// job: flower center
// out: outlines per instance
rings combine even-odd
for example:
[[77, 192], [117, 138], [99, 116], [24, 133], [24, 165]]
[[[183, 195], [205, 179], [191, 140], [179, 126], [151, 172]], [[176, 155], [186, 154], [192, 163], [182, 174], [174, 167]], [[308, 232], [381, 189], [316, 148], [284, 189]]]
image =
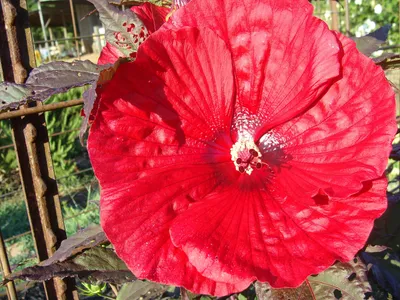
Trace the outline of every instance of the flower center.
[[235, 143], [232, 147], [230, 151], [232, 160], [235, 166], [236, 170], [242, 173], [246, 173], [250, 175], [254, 169], [261, 169], [263, 165], [261, 158], [261, 153], [258, 148], [252, 140], [244, 139], [239, 139], [239, 141]]

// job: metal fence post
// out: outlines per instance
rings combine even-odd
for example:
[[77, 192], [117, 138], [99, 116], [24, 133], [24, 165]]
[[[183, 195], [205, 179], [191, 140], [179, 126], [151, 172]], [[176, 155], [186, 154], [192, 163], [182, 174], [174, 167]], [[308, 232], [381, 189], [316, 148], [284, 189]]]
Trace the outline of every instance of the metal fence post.
[[[0, 231], [0, 269], [3, 273], [4, 277], [10, 274], [11, 272], [7, 255], [5, 244], [2, 236], [1, 229]], [[17, 295], [14, 282], [11, 281], [6, 284], [7, 293], [8, 299], [12, 300], [16, 300], [17, 299]]]
[[337, 6], [337, 2], [334, 0], [330, 0], [331, 14], [332, 21], [331, 24], [331, 28], [332, 30], [339, 31], [339, 18]]
[[79, 60], [80, 59], [80, 55], [79, 42], [77, 38], [78, 37], [76, 24], [76, 20], [75, 16], [73, 0], [69, 0], [71, 15], [72, 19], [73, 31], [75, 42], [75, 47], [77, 52], [77, 56]]
[[[62, 240], [66, 238], [56, 180], [52, 164], [48, 134], [43, 113], [13, 118], [12, 121], [12, 129], [15, 148], [17, 155], [21, 179], [25, 197], [28, 214], [38, 256], [40, 260], [48, 259], [59, 246]], [[1, 0], [2, 17], [0, 32], [1, 40], [6, 42], [2, 44], [1, 61], [4, 79], [18, 83], [24, 83], [29, 71], [35, 66], [33, 47], [29, 26], [26, 0]], [[78, 295], [75, 287], [74, 280], [70, 279], [63, 280], [58, 278], [44, 282], [47, 299], [78, 299]], [[38, 107], [43, 104], [37, 103]]]

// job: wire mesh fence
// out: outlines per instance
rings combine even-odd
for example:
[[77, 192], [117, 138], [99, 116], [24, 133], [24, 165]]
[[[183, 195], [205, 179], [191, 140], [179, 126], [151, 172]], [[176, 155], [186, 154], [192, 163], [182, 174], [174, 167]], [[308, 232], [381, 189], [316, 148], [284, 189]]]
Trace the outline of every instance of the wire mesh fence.
[[[67, 236], [72, 234], [92, 223], [99, 223], [98, 210], [99, 190], [97, 182], [94, 178], [93, 173], [86, 150], [78, 141], [80, 121], [80, 107], [63, 109], [62, 115], [57, 111], [45, 112], [49, 131], [49, 142], [52, 147], [53, 163], [55, 168], [63, 219]], [[19, 178], [19, 168], [16, 162], [17, 157], [14, 148], [14, 144], [8, 144], [11, 139], [10, 125], [8, 121], [2, 120], [0, 124], [2, 131], [0, 142], [0, 155], [1, 159], [0, 169], [8, 170], [0, 176], [11, 179], [7, 188], [5, 180], [1, 180], [0, 191], [0, 226], [7, 255], [7, 259], [11, 270], [15, 271], [32, 265], [38, 262], [28, 215], [24, 198], [23, 187]], [[56, 125], [61, 117], [66, 117], [68, 121], [65, 126]], [[2, 287], [0, 295], [5, 296], [6, 292]], [[74, 146], [68, 148], [63, 144], [69, 144]], [[64, 129], [59, 132], [60, 126]], [[24, 289], [23, 285], [17, 287]], [[76, 128], [66, 129], [71, 126]]]

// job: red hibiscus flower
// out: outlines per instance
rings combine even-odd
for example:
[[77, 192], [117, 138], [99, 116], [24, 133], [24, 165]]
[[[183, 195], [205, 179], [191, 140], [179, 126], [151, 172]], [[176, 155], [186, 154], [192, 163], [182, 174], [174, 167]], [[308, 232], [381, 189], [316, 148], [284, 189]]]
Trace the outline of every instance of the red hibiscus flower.
[[112, 81], [100, 90], [98, 114], [91, 129], [88, 144], [92, 164], [101, 185], [101, 224], [118, 254], [137, 277], [183, 287], [198, 293], [225, 295], [243, 290], [255, 279], [278, 287], [297, 287], [310, 275], [324, 270], [336, 260], [349, 261], [364, 244], [376, 219], [386, 208], [386, 179], [382, 178], [396, 128], [394, 94], [381, 69], [358, 51], [350, 39], [330, 31], [324, 23], [312, 15], [312, 6], [305, 0], [243, 0], [195, 0], [173, 14], [171, 20], [150, 36], [140, 47], [135, 62], [121, 65]]
[[[166, 7], [157, 6], [151, 3], [147, 2], [139, 6], [134, 6], [130, 8], [139, 18], [145, 26], [149, 34], [152, 34], [162, 26], [170, 9]], [[115, 47], [108, 42], [102, 50], [98, 62], [101, 65], [111, 63], [115, 63], [120, 57], [124, 57], [125, 55]]]

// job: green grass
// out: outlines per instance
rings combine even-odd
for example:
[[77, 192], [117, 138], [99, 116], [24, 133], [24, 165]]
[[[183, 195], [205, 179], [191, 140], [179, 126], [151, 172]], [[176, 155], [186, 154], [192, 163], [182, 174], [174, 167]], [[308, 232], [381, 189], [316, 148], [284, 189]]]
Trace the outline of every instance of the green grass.
[[22, 191], [12, 196], [14, 197], [4, 199], [0, 201], [0, 226], [2, 234], [4, 239], [7, 239], [13, 236], [18, 235], [27, 231], [30, 229], [25, 204], [23, 199]]
[[[85, 228], [91, 224], [99, 224], [99, 213], [98, 209], [99, 193], [99, 189], [96, 187], [89, 186], [86, 187], [86, 191], [81, 191], [70, 196], [70, 201], [62, 203], [62, 207], [63, 211], [65, 228], [66, 228], [67, 236], [71, 236], [79, 230]], [[86, 201], [81, 199], [86, 196]]]

